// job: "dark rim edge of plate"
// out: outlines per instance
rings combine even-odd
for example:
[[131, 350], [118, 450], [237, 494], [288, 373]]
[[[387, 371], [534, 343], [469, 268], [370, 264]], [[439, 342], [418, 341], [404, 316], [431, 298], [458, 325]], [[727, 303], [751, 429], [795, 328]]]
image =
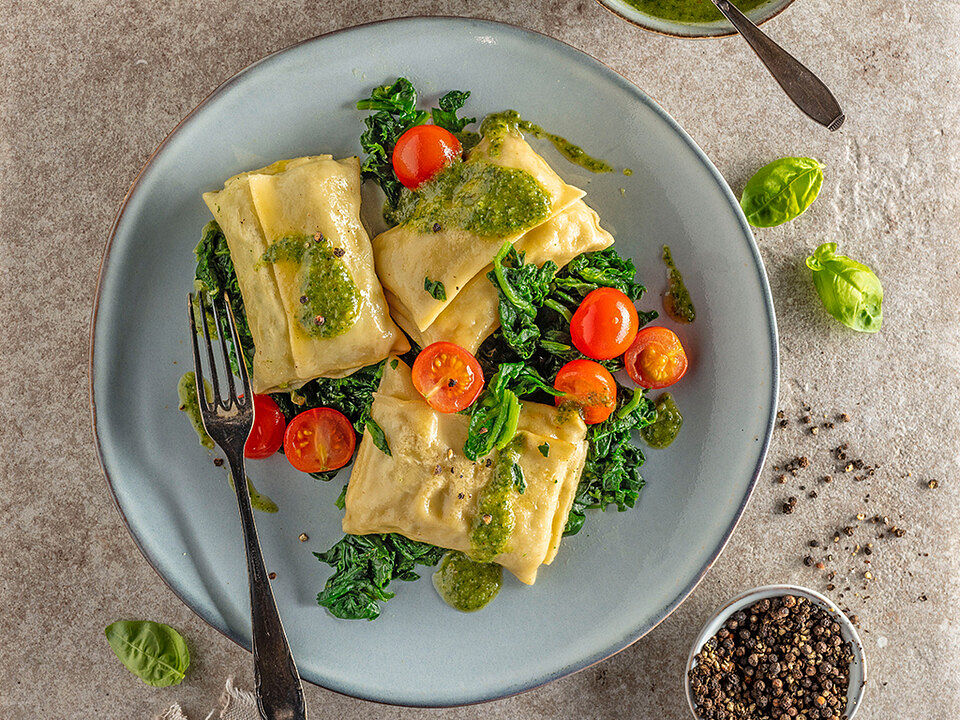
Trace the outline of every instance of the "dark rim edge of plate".
[[481, 704], [510, 697], [533, 690], [610, 658], [634, 644], [664, 621], [690, 596], [725, 549], [748, 504], [765, 461], [774, 428], [780, 381], [778, 331], [772, 296], [761, 256], [749, 226], [728, 184], [703, 151], [678, 123], [650, 96], [624, 76], [602, 61], [566, 42], [540, 32], [509, 23], [482, 18], [467, 18], [452, 16], [410, 16], [378, 20], [335, 30], [302, 40], [270, 53], [246, 66], [216, 87], [176, 124], [145, 160], [123, 198], [102, 253], [89, 332], [89, 402], [98, 463], [118, 514], [142, 556], [174, 596], [211, 627], [248, 652], [252, 650], [249, 644], [232, 635], [211, 617], [186, 601], [184, 594], [165, 578], [131, 526], [121, 506], [106, 466], [98, 428], [94, 376], [97, 324], [104, 277], [116, 233], [129, 203], [155, 158], [195, 114], [251, 70], [271, 59], [294, 48], [357, 29], [396, 23], [438, 20], [443, 21], [488, 24], [531, 35], [556, 44], [598, 65], [610, 75], [610, 79], [647, 104], [685, 141], [727, 197], [747, 238], [761, 285], [769, 327], [773, 365], [769, 415], [757, 462], [746, 492], [726, 532], [708, 562], [667, 608], [661, 618], [647, 627], [636, 627], [615, 644], [616, 649], [598, 653], [561, 669], [525, 687], [490, 696], [454, 703], [401, 703], [353, 693], [323, 684], [320, 680], [301, 674], [301, 678], [316, 686], [344, 696], [391, 706], [434, 708], [454, 707]]
[[[689, 40], [709, 40], [726, 38], [735, 36], [739, 34], [736, 29], [723, 31], [716, 33], [702, 32], [698, 34], [684, 34], [671, 32], [653, 27], [626, 16], [618, 10], [608, 5], [605, 0], [595, 0], [598, 4], [618, 18], [640, 29], [665, 37]], [[755, 23], [759, 27], [778, 16], [794, 4], [795, 0], [788, 0], [788, 2], [770, 15]]]

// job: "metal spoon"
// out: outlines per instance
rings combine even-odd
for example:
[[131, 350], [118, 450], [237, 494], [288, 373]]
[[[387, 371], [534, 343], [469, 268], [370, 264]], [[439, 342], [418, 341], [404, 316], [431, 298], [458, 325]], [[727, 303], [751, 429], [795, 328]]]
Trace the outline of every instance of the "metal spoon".
[[833, 94], [817, 76], [771, 39], [728, 0], [711, 0], [745, 39], [790, 99], [809, 117], [831, 131], [839, 129], [845, 120], [845, 116]]

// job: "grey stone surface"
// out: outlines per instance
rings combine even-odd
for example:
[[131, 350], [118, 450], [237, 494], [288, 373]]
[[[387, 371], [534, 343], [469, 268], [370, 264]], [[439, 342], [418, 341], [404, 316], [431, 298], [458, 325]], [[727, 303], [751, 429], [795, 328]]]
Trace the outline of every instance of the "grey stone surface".
[[[98, 468], [89, 424], [87, 365], [88, 329], [101, 251], [120, 201], [142, 163], [167, 132], [218, 83], [268, 52], [314, 35], [365, 21], [410, 14], [464, 14], [509, 21], [556, 36], [600, 58], [658, 99], [706, 150], [736, 190], [757, 167], [777, 156], [801, 154], [820, 158], [829, 167], [821, 200], [798, 222], [757, 233], [776, 301], [782, 348], [782, 406], [791, 424], [778, 432], [757, 491], [729, 547], [687, 603], [647, 637], [606, 662], [527, 694], [483, 706], [437, 711], [389, 708], [306, 688], [313, 718], [687, 718], [679, 681], [689, 645], [709, 612], [730, 595], [761, 582], [797, 582], [825, 590], [826, 575], [800, 563], [812, 536], [832, 547], [835, 591], [860, 619], [871, 675], [861, 720], [954, 718], [960, 713], [960, 442], [958, 432], [960, 329], [957, 228], [960, 223], [960, 3], [799, 1], [766, 28], [827, 78], [848, 111], [848, 122], [837, 136], [819, 130], [792, 109], [739, 40], [681, 41], [645, 34], [587, 0], [506, 3], [484, 0], [467, 6], [442, 0], [320, 3], [301, 1], [0, 0], [0, 465], [0, 718], [148, 718], [177, 699], [198, 719], [212, 707], [228, 674], [249, 685], [251, 659], [182, 606], [138, 553], [114, 509]], [[884, 331], [873, 338], [850, 333], [823, 314], [801, 263], [806, 252], [827, 239], [874, 266], [886, 288]], [[114, 660], [101, 629], [119, 616], [159, 618], [184, 630], [193, 650], [194, 667], [179, 689], [153, 689], [140, 684]], [[879, 470], [861, 483], [838, 471], [829, 485], [816, 478], [835, 469], [829, 450], [841, 441]], [[849, 411], [851, 422], [813, 437], [794, 421], [808, 402], [815, 417]], [[885, 514], [907, 531], [903, 538], [874, 538], [879, 526], [856, 521], [857, 512]], [[812, 466], [781, 486], [772, 467], [799, 453], [810, 457]], [[800, 498], [796, 512], [786, 517], [775, 510], [789, 494]], [[872, 539], [876, 549], [869, 558], [843, 549]], [[849, 523], [858, 529], [833, 546], [832, 531]], [[862, 580], [868, 566], [877, 579]]]

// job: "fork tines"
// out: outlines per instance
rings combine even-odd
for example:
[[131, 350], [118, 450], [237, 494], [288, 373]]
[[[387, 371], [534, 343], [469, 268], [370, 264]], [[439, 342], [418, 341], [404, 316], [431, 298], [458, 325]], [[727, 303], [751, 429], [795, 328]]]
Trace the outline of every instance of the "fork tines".
[[[192, 292], [188, 294], [188, 311], [194, 358], [198, 402], [202, 411], [206, 413], [214, 412], [218, 407], [224, 410], [245, 408], [251, 401], [252, 395], [247, 371], [231, 306], [226, 292], [220, 297], [209, 298], [207, 291], [201, 290], [195, 296]], [[216, 359], [214, 354], [208, 312], [208, 308], [212, 309], [212, 316], [215, 327], [213, 331], [218, 338], [222, 353], [222, 362], [226, 371], [229, 394], [225, 402], [221, 393]], [[200, 312], [203, 338], [205, 342], [209, 367], [209, 376], [213, 391], [213, 404], [209, 403], [204, 387], [204, 376], [198, 339], [199, 333], [195, 316], [195, 308]], [[238, 396], [230, 361], [230, 352], [225, 335], [225, 328], [229, 329], [236, 358], [236, 363], [242, 386], [242, 395]]]

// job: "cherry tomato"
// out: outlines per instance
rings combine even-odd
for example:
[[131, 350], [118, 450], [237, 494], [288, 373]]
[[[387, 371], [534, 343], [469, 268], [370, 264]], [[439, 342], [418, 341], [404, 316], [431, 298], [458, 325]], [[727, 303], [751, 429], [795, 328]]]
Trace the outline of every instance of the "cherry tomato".
[[402, 184], [408, 188], [414, 189], [434, 176], [448, 164], [461, 156], [462, 148], [460, 141], [449, 131], [436, 125], [418, 125], [409, 129], [400, 136], [395, 145], [392, 155], [392, 162], [395, 173]]
[[628, 296], [615, 288], [603, 287], [590, 292], [583, 300], [572, 317], [570, 330], [573, 344], [580, 352], [589, 357], [600, 360], [618, 357], [627, 350], [637, 334], [639, 323], [637, 310]]
[[432, 344], [423, 349], [414, 362], [412, 370], [413, 383], [417, 390], [435, 410], [445, 413], [457, 412], [470, 406], [476, 399], [484, 385], [483, 372], [476, 358], [462, 347], [453, 343], [440, 341]]
[[255, 419], [251, 432], [246, 441], [244, 449], [244, 457], [251, 459], [260, 459], [269, 457], [276, 453], [283, 443], [286, 420], [276, 403], [269, 395], [254, 394]]
[[352, 423], [340, 412], [332, 408], [323, 407], [307, 410], [295, 416], [287, 425], [283, 443], [286, 457], [295, 468], [303, 472], [318, 472], [338, 469], [346, 464], [352, 457], [356, 442], [356, 436]]
[[688, 368], [688, 359], [677, 335], [667, 328], [659, 327], [647, 327], [639, 331], [636, 338], [624, 357], [627, 372], [634, 381], [643, 388], [658, 389], [672, 385], [682, 378]]
[[555, 405], [560, 406], [567, 403], [578, 404], [585, 424], [595, 424], [606, 420], [616, 407], [616, 397], [617, 389], [615, 380], [608, 370], [592, 360], [578, 359], [567, 363], [560, 369], [554, 382], [554, 388], [566, 394], [555, 397]]

